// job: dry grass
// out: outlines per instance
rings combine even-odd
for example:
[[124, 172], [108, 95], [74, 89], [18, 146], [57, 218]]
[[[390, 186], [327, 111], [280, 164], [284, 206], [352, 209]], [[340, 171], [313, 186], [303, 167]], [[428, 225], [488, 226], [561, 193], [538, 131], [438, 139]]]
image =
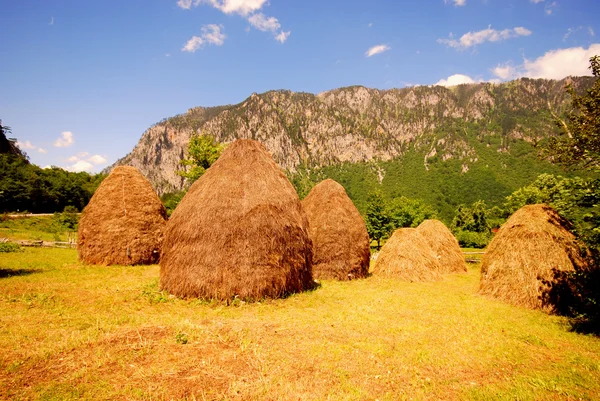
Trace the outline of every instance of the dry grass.
[[480, 293], [519, 306], [549, 310], [549, 306], [543, 307], [540, 296], [542, 281], [552, 279], [554, 269], [565, 271], [573, 270], [575, 265], [581, 266], [585, 264], [581, 245], [570, 231], [570, 223], [564, 219], [553, 209], [546, 205], [527, 205], [515, 212], [503, 225], [490, 243], [482, 260], [481, 270]]
[[442, 281], [430, 283], [410, 283], [378, 277], [348, 282], [324, 281], [320, 289], [277, 300], [229, 306], [218, 303], [180, 300], [158, 291], [159, 266], [99, 267], [78, 265], [75, 250], [45, 249], [26, 249], [24, 253], [2, 255], [0, 262], [0, 399], [209, 400], [401, 400], [405, 399], [484, 400], [596, 399], [600, 389], [600, 339], [568, 332], [565, 320], [537, 311], [516, 307], [477, 295], [479, 266], [473, 265], [465, 275], [446, 275]]

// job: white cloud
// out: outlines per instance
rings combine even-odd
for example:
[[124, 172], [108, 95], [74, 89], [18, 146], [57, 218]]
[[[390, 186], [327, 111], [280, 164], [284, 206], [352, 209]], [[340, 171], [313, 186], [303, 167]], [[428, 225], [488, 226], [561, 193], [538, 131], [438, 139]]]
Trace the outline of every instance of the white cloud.
[[[226, 14], [238, 14], [244, 18], [255, 28], [264, 32], [271, 32], [276, 40], [284, 44], [291, 32], [282, 30], [281, 25], [278, 19], [274, 17], [266, 17], [263, 13], [259, 12], [264, 6], [269, 4], [267, 0], [178, 0], [177, 4], [180, 8], [187, 9], [198, 6], [201, 4], [207, 4], [217, 9]], [[185, 51], [194, 52], [203, 46], [206, 41], [203, 36], [195, 36], [186, 43], [183, 49]]]
[[42, 154], [46, 154], [49, 152], [43, 148], [39, 147], [41, 148], [38, 148], [38, 152]]
[[54, 25], [55, 20], [53, 16], [52, 16], [50, 20], [49, 25]]
[[579, 26], [577, 27], [569, 28], [563, 37], [563, 41], [565, 41], [573, 34], [574, 34], [579, 31], [585, 30], [590, 35], [588, 36], [594, 37], [595, 33], [592, 27], [590, 26], [585, 27], [583, 26]]
[[460, 37], [458, 40], [454, 38], [452, 32], [448, 39], [438, 39], [438, 43], [445, 44], [453, 48], [461, 50], [486, 42], [499, 42], [504, 40], [521, 36], [528, 36], [533, 33], [528, 29], [523, 27], [516, 27], [513, 29], [505, 29], [501, 31], [493, 29], [489, 26], [488, 28], [480, 31], [468, 32]]
[[537, 4], [542, 2], [545, 0], [530, 0], [531, 3]]
[[493, 69], [492, 70], [493, 75], [501, 79], [502, 80], [506, 80], [510, 79], [515, 76], [516, 68], [508, 64], [504, 64], [506, 65], [499, 65]]
[[98, 165], [103, 164], [107, 162], [107, 159], [100, 155], [93, 155], [87, 160], [90, 162], [95, 165]]
[[24, 142], [17, 141], [17, 146], [21, 149], [26, 150], [35, 149], [36, 147], [28, 140]]
[[66, 170], [79, 172], [82, 171], [90, 171], [93, 167], [104, 164], [108, 161], [106, 158], [100, 155], [94, 155], [90, 156], [89, 152], [81, 152], [76, 155], [69, 157], [67, 160], [71, 165], [65, 167]]
[[287, 39], [291, 33], [291, 31], [286, 32], [282, 31], [280, 33], [275, 36], [275, 39], [281, 43], [284, 43]]
[[210, 24], [204, 26], [201, 28], [202, 32], [202, 36], [194, 36], [186, 43], [182, 49], [182, 51], [191, 52], [195, 52], [206, 44], [210, 44], [212, 45], [219, 46], [223, 45], [226, 35], [220, 31], [223, 27], [222, 25]]
[[454, 86], [464, 84], [476, 83], [477, 82], [470, 77], [466, 75], [460, 74], [454, 74], [447, 78], [448, 79], [443, 79], [439, 81], [435, 84], [433, 85], [444, 86]]
[[517, 67], [510, 67], [507, 65], [500, 65], [492, 69], [492, 73], [503, 80], [521, 78], [519, 77], [554, 79], [560, 79], [570, 76], [580, 76], [591, 75], [589, 68], [589, 60], [593, 55], [600, 54], [600, 43], [590, 45], [587, 49], [580, 47], [552, 50], [533, 60], [524, 59], [523, 64]]
[[71, 146], [74, 142], [74, 140], [72, 132], [67, 131], [61, 133], [61, 137], [57, 139], [54, 143], [55, 148], [56, 147], [67, 147]]
[[[261, 9], [267, 2], [267, 0], [206, 0], [202, 1], [205, 2], [220, 10], [226, 14], [230, 14], [235, 13], [245, 17]], [[195, 5], [199, 4], [200, 0], [196, 0]]]
[[65, 168], [66, 170], [74, 172], [90, 171], [94, 166], [90, 163], [86, 161], [82, 160], [78, 161], [74, 164]]
[[248, 22], [254, 27], [262, 31], [270, 31], [272, 32], [278, 30], [281, 26], [277, 18], [273, 17], [266, 17], [263, 13], [258, 13], [253, 15], [248, 18]]
[[374, 46], [367, 50], [365, 54], [366, 57], [371, 57], [374, 55], [382, 53], [391, 49], [389, 46], [385, 45], [381, 44], [383, 45], [378, 45]]
[[466, 4], [466, 0], [444, 0], [445, 5], [446, 4], [453, 3], [455, 7], [461, 6], [465, 6]]
[[555, 1], [551, 2], [553, 3], [547, 3], [544, 8], [544, 11], [546, 15], [551, 15], [558, 6], [558, 3]]

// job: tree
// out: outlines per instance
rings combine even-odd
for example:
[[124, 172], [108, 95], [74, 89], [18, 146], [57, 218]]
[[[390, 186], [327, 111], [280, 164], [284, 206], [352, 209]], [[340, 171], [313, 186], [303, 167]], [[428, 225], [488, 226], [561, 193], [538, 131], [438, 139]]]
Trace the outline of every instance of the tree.
[[394, 198], [389, 204], [389, 214], [393, 230], [394, 229], [404, 227], [416, 227], [423, 221], [426, 219], [436, 218], [437, 213], [428, 205], [419, 199], [410, 199], [403, 196], [398, 198]]
[[181, 165], [189, 168], [181, 171], [177, 171], [178, 174], [188, 179], [191, 184], [203, 175], [206, 170], [219, 158], [224, 148], [224, 146], [216, 142], [213, 137], [202, 134], [196, 134], [192, 136], [188, 145], [188, 159], [184, 159], [181, 161]]
[[369, 195], [366, 211], [366, 224], [368, 233], [371, 240], [375, 240], [377, 243], [377, 250], [379, 250], [381, 246], [381, 240], [388, 237], [392, 227], [391, 224], [391, 219], [389, 215], [389, 210], [384, 195], [380, 190], [376, 190]]
[[557, 121], [561, 134], [558, 138], [552, 138], [547, 149], [548, 153], [558, 162], [571, 167], [581, 167], [591, 170], [600, 170], [600, 56], [596, 55], [590, 58], [590, 68], [595, 79], [593, 86], [582, 95], [578, 95], [573, 86], [569, 85], [567, 89], [571, 96], [571, 109], [567, 118], [567, 122]]
[[[571, 168], [583, 168], [592, 171], [600, 171], [600, 57], [596, 55], [590, 58], [590, 67], [595, 78], [593, 86], [582, 95], [577, 95], [573, 87], [567, 87], [573, 103], [566, 123], [561, 121], [557, 122], [562, 132], [561, 136], [551, 141], [547, 149], [556, 161]], [[552, 307], [556, 313], [570, 317], [576, 330], [600, 333], [600, 243], [598, 235], [589, 235], [584, 237], [591, 250], [588, 266], [578, 267], [572, 272], [554, 271], [554, 280], [544, 282], [545, 288], [542, 295], [543, 302]], [[599, 185], [593, 184], [590, 188], [594, 190], [586, 195], [587, 200], [594, 202], [597, 210], [600, 198]], [[592, 231], [597, 234], [600, 229], [598, 216], [593, 214], [590, 219], [595, 225]]]

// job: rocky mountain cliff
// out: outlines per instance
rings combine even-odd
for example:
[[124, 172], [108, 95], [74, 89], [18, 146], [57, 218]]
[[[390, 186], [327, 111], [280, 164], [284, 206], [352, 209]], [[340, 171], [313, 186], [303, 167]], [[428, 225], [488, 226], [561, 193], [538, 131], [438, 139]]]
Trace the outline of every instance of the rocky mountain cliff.
[[[411, 151], [422, 155], [422, 168], [427, 170], [432, 161], [460, 160], [460, 173], [464, 173], [481, 160], [475, 142], [499, 153], [523, 152], [522, 142], [531, 146], [556, 132], [554, 121], [570, 103], [564, 87], [569, 82], [579, 89], [591, 86], [592, 78], [582, 77], [558, 81], [523, 79], [501, 84], [486, 83], [463, 85], [448, 88], [439, 86], [381, 90], [358, 87], [341, 88], [315, 95], [282, 90], [252, 95], [240, 104], [210, 108], [195, 107], [182, 114], [159, 122], [145, 132], [132, 152], [107, 169], [120, 165], [134, 165], [152, 182], [159, 194], [182, 189], [186, 182], [175, 172], [181, 169], [180, 162], [186, 155], [187, 142], [194, 133], [208, 134], [225, 144], [239, 138], [252, 138], [263, 143], [283, 169], [293, 172], [300, 168], [308, 169], [349, 162], [386, 161], [397, 159]], [[379, 171], [380, 180], [385, 172]]]

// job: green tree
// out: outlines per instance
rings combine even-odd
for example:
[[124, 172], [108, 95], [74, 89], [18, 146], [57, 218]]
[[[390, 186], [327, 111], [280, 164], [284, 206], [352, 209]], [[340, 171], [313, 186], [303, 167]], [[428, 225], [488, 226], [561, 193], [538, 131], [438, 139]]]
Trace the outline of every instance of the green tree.
[[377, 242], [377, 250], [379, 250], [381, 246], [381, 240], [388, 237], [392, 228], [388, 205], [382, 191], [376, 190], [368, 196], [366, 211], [366, 223], [367, 229], [370, 239]]
[[596, 55], [590, 58], [590, 68], [595, 79], [593, 86], [582, 95], [578, 95], [573, 86], [569, 85], [567, 89], [571, 96], [572, 106], [566, 122], [560, 121], [556, 122], [562, 132], [560, 136], [551, 140], [548, 147], [549, 154], [558, 162], [571, 167], [581, 167], [596, 171], [600, 169], [600, 56]]
[[224, 146], [216, 142], [213, 137], [202, 134], [196, 134], [192, 136], [188, 145], [188, 158], [181, 161], [181, 165], [186, 169], [176, 172], [180, 175], [188, 179], [191, 184], [203, 175], [206, 170], [219, 158], [224, 148]]
[[426, 219], [436, 218], [437, 214], [432, 208], [423, 201], [419, 199], [411, 199], [403, 196], [398, 198], [394, 198], [389, 204], [389, 214], [393, 228], [394, 229], [404, 227], [416, 227], [423, 221]]

